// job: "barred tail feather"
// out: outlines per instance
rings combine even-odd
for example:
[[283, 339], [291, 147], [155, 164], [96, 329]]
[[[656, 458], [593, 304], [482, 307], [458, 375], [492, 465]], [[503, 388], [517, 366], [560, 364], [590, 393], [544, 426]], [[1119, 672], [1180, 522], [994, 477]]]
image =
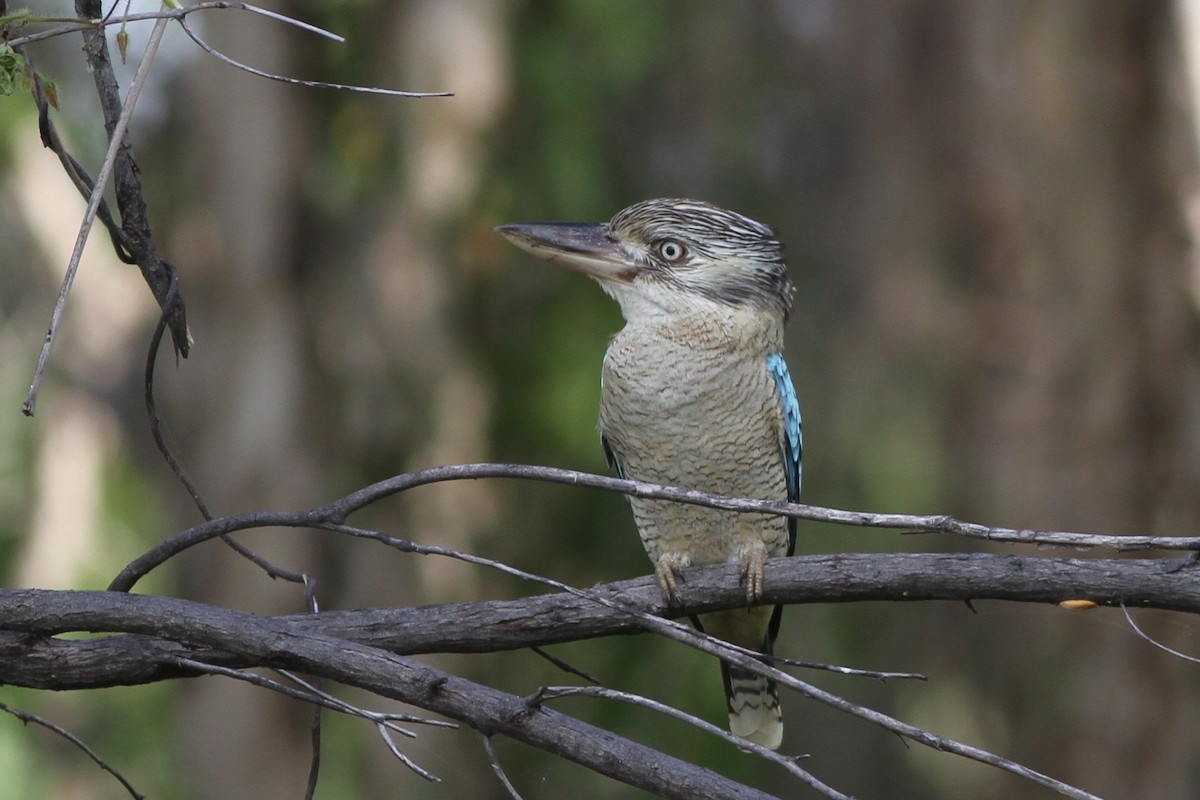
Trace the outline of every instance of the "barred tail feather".
[[783, 734], [783, 723], [777, 688], [774, 681], [730, 665], [722, 661], [721, 666], [727, 700], [730, 730], [735, 734], [755, 743], [773, 750], [780, 746]]

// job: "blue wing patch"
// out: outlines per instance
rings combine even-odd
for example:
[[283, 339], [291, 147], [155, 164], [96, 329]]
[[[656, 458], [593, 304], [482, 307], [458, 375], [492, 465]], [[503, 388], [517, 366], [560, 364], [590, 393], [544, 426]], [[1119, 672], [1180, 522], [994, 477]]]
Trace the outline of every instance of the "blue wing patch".
[[797, 502], [799, 498], [802, 474], [802, 427], [800, 407], [787, 366], [781, 354], [776, 351], [767, 356], [767, 367], [774, 380], [783, 414], [783, 430], [780, 436], [780, 441], [786, 475], [789, 502]]

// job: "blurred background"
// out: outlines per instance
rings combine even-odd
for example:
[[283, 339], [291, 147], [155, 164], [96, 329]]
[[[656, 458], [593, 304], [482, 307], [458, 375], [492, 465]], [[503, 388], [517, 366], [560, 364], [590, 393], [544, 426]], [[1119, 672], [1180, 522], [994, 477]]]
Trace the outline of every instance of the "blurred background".
[[[301, 78], [455, 94], [454, 98], [407, 100], [289, 86], [253, 77], [203, 54], [175, 28], [167, 36], [131, 128], [159, 250], [179, 266], [195, 347], [184, 363], [160, 358], [158, 390], [169, 438], [216, 514], [319, 504], [366, 483], [428, 465], [494, 460], [606, 471], [595, 430], [600, 358], [621, 316], [592, 282], [522, 255], [490, 231], [499, 222], [533, 219], [603, 220], [630, 203], [655, 196], [692, 196], [735, 209], [779, 229], [798, 290], [787, 352], [806, 418], [805, 501], [878, 512], [947, 513], [982, 523], [1108, 533], [1195, 534], [1200, 517], [1200, 357], [1196, 98], [1200, 9], [1194, 1], [795, 0], [673, 3], [638, 0], [426, 0], [422, 2], [263, 0], [262, 5], [346, 35], [343, 45], [232, 10], [193, 17], [213, 46], [258, 68]], [[136, 269], [116, 263], [103, 232], [93, 232], [33, 420], [19, 413], [84, 205], [38, 136], [32, 100], [19, 93], [0, 102], [0, 575], [6, 587], [100, 588], [132, 557], [199, 518], [152, 446], [141, 398], [141, 371], [157, 308]], [[1111, 798], [1188, 798], [1200, 795], [1200, 670], [1137, 639], [1117, 612], [983, 602], [975, 604], [862, 604], [790, 608], [778, 650], [791, 658], [928, 674], [928, 683], [886, 683], [806, 672], [822, 687]], [[79, 735], [153, 798], [300, 798], [308, 769], [308, 709], [225, 679], [58, 695], [0, 689], [0, 699], [46, 716]], [[355, 521], [415, 540], [459, 548], [582, 586], [650, 572], [621, 497], [557, 486], [494, 480], [420, 488], [369, 510]], [[928, 750], [795, 696], [785, 696], [787, 753], [811, 753], [804, 766], [843, 791], [865, 798], [1040, 798], [1052, 795], [1003, 773]], [[265, 530], [242, 539], [283, 566], [314, 573], [324, 609], [516, 597], [539, 589], [466, 565], [311, 532]], [[431, 730], [400, 747], [443, 782], [429, 785], [396, 762], [368, 724], [327, 714], [319, 797], [504, 798], [474, 733]], [[607, 682], [724, 722], [717, 664], [685, 649], [641, 636], [556, 647], [551, 651]], [[119, 785], [56, 737], [0, 716], [0, 798], [117, 798]], [[214, 543], [189, 551], [138, 587], [264, 613], [302, 611], [303, 596]], [[578, 698], [559, 708], [786, 797], [808, 797], [778, 769], [651, 713]], [[32, 46], [30, 53], [59, 89], [63, 135], [94, 174], [104, 151], [99, 112], [76, 35]], [[645, 796], [519, 744], [499, 741], [500, 759], [526, 798]], [[428, 658], [429, 662], [515, 693], [573, 680], [531, 653]], [[977, 543], [801, 524], [800, 553], [980, 549]], [[1200, 624], [1186, 616], [1137, 612], [1140, 625], [1174, 648], [1200, 655]], [[132, 25], [126, 87], [151, 28]], [[31, 2], [34, 13], [71, 14], [70, 2]], [[386, 702], [351, 691], [348, 700], [381, 709]]]

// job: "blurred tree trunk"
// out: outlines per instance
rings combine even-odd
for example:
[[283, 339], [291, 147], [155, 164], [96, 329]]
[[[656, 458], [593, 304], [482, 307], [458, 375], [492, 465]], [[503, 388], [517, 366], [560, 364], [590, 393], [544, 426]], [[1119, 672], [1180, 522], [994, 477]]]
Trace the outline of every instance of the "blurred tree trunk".
[[[180, 432], [180, 452], [202, 494], [216, 515], [258, 507], [294, 507], [326, 492], [327, 478], [314, 433], [316, 422], [330, 413], [315, 385], [305, 337], [312, 315], [303, 309], [299, 264], [305, 248], [299, 224], [303, 201], [300, 180], [313, 151], [311, 107], [294, 89], [206, 60], [196, 64], [184, 86], [181, 127], [194, 132], [203, 152], [182, 154], [185, 163], [199, 164], [176, 239], [185, 243], [172, 256], [183, 266], [182, 289], [195, 316], [189, 321], [196, 345], [183, 369], [171, 371], [167, 357], [159, 360], [159, 391], [171, 400], [164, 415], [170, 428]], [[184, 687], [179, 715], [188, 721], [179, 732], [190, 776], [182, 781], [197, 798], [294, 798], [303, 795], [308, 751], [308, 711], [283, 697], [228, 680], [189, 681]], [[183, 564], [181, 577], [186, 595], [230, 606], [276, 612], [303, 611], [303, 590], [292, 583], [270, 580], [223, 545]], [[294, 75], [299, 67], [285, 27], [222, 14], [204, 19], [206, 34], [214, 46], [272, 72]], [[243, 538], [254, 551], [288, 570], [314, 572], [317, 568], [312, 540], [295, 532]], [[195, 510], [183, 505], [182, 525], [196, 522]]]
[[[922, 430], [937, 431], [944, 443], [946, 488], [942, 510], [997, 524], [1119, 533], [1193, 534], [1200, 514], [1200, 341], [1194, 294], [1195, 249], [1186, 214], [1196, 201], [1195, 142], [1171, 4], [1109, 0], [1090, 4], [911, 2], [867, 9], [840, 7], [839, 66], [861, 79], [858, 168], [847, 189], [855, 198], [852, 260], [862, 289], [862, 307], [839, 369], [887, 374], [887, 363], [922, 364], [933, 373]], [[1180, 797], [1196, 795], [1198, 722], [1191, 711], [1200, 671], [1135, 639], [1119, 621], [1099, 630], [1065, 614], [1045, 614], [1023, 630], [981, 644], [985, 651], [950, 659], [979, 680], [968, 702], [1008, 729], [994, 734], [1010, 756], [1109, 797]], [[963, 617], [949, 608], [914, 642], [936, 650]], [[1026, 636], [1039, 656], [1022, 660]], [[971, 796], [1008, 796], [998, 787]], [[877, 349], [864, 364], [862, 341]]]
[[[383, 24], [348, 43], [350, 82], [399, 88], [446, 88], [457, 98], [413, 100], [345, 95], [272, 83], [208, 60], [191, 73], [185, 125], [208, 144], [179, 238], [191, 246], [177, 254], [194, 315], [195, 354], [178, 374], [163, 370], [163, 391], [171, 396], [170, 427], [186, 429], [185, 454], [194, 454], [194, 478], [217, 514], [257, 507], [298, 507], [416, 466], [479, 460], [487, 456], [488, 392], [465, 353], [454, 320], [469, 278], [447, 261], [446, 235], [473, 200], [481, 168], [480, 137], [492, 122], [504, 86], [501, 5], [455, 3], [409, 3], [361, 16]], [[186, 739], [198, 797], [294, 798], [302, 795], [308, 754], [308, 708], [228, 681], [196, 681], [186, 691]], [[466, 568], [443, 560], [380, 555], [379, 549], [290, 531], [245, 540], [258, 552], [285, 568], [313, 573], [322, 607], [404, 604], [479, 597]], [[404, 537], [469, 550], [491, 507], [487, 485], [463, 485], [427, 489], [375, 516], [374, 521]], [[190, 597], [263, 612], [302, 611], [303, 589], [268, 579], [223, 547], [189, 563], [185, 579]], [[330, 75], [317, 54], [317, 42], [281, 25], [217, 14], [207, 29], [214, 45], [271, 72], [292, 76]], [[378, 777], [377, 793], [409, 778], [366, 724], [356, 740]], [[365, 194], [339, 205], [339, 193], [357, 181], [378, 183], [375, 205]], [[323, 781], [352, 767], [325, 762]], [[380, 138], [394, 143], [398, 160], [390, 163]], [[278, 9], [305, 19], [304, 3]]]

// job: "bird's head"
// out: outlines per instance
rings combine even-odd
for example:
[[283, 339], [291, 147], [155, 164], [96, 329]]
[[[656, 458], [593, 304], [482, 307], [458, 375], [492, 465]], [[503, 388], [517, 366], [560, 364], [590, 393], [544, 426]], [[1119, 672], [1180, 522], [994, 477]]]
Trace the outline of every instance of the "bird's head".
[[495, 229], [517, 246], [547, 260], [592, 276], [620, 303], [626, 318], [700, 310], [711, 304], [765, 313], [785, 320], [790, 311], [793, 291], [782, 256], [782, 247], [771, 228], [736, 213], [697, 200], [659, 199], [640, 202], [619, 212], [608, 223], [518, 223], [502, 225]]

